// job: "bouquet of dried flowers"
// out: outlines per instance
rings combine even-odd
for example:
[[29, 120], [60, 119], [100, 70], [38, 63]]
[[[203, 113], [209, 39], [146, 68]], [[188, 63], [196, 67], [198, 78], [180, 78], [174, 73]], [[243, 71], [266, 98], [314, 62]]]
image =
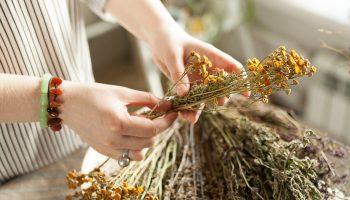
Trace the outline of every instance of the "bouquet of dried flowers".
[[[306, 75], [311, 76], [317, 69], [309, 66], [309, 62], [294, 51], [287, 51], [284, 47], [280, 47], [262, 61], [255, 59], [248, 60], [245, 71], [234, 74], [228, 74], [222, 71], [214, 70], [210, 61], [205, 57], [192, 52], [190, 64], [184, 74], [198, 73], [203, 77], [200, 81], [193, 83], [188, 94], [182, 97], [167, 94], [165, 98], [173, 103], [173, 110], [177, 111], [181, 110], [198, 109], [202, 103], [211, 104], [204, 110], [217, 111], [203, 114], [198, 124], [194, 125], [179, 121], [166, 131], [160, 134], [154, 147], [148, 149], [145, 160], [138, 162], [133, 162], [127, 167], [103, 173], [105, 163], [89, 173], [84, 174], [73, 171], [67, 175], [68, 186], [77, 191], [66, 199], [145, 199], [149, 200], [162, 199], [321, 199], [337, 195], [329, 191], [331, 181], [324, 181], [332, 171], [330, 166], [324, 160], [324, 154], [319, 151], [307, 151], [312, 147], [313, 131], [306, 131], [304, 135], [298, 134], [294, 139], [287, 141], [280, 134], [278, 130], [265, 123], [259, 123], [248, 117], [247, 112], [240, 111], [235, 107], [228, 105], [225, 110], [217, 110], [216, 98], [247, 91], [252, 91], [251, 100], [247, 104], [260, 100], [267, 102], [268, 95], [280, 90], [284, 90], [290, 93], [290, 85], [299, 83], [295, 79]], [[152, 110], [147, 113], [149, 118], [155, 118], [165, 114], [156, 110]], [[116, 161], [108, 160], [109, 164], [116, 165]]]
[[[205, 110], [214, 110], [217, 105], [216, 99], [219, 97], [228, 97], [232, 94], [236, 94], [251, 91], [251, 99], [255, 101], [259, 100], [268, 103], [268, 96], [277, 91], [284, 90], [287, 94], [291, 93], [290, 85], [296, 85], [300, 82], [297, 79], [304, 76], [312, 76], [318, 69], [314, 66], [310, 66], [309, 60], [305, 59], [294, 50], [289, 51], [283, 46], [281, 46], [261, 61], [257, 58], [249, 59], [246, 64], [245, 69], [235, 73], [228, 73], [215, 67], [206, 56], [202, 56], [195, 52], [191, 53], [189, 63], [183, 76], [196, 73], [201, 75], [201, 79], [191, 83], [191, 87], [188, 93], [183, 97], [169, 95], [171, 91], [179, 82], [175, 83], [166, 94], [164, 99], [172, 102], [172, 109], [169, 111], [193, 110], [197, 110], [204, 102], [206, 106]], [[159, 111], [153, 110], [147, 113], [149, 118], [153, 119], [165, 114]]]

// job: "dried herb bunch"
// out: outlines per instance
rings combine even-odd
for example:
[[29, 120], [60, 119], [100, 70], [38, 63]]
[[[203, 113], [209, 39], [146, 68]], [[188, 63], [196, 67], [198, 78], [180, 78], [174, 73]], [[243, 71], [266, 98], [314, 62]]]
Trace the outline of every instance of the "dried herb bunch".
[[[327, 142], [321, 145], [320, 138], [313, 135], [312, 131], [301, 130], [299, 135], [305, 134], [290, 141], [282, 139], [277, 129], [270, 127], [273, 117], [266, 119], [269, 123], [254, 121], [240, 113], [237, 107], [229, 105], [226, 110], [221, 110], [216, 113], [205, 113], [200, 119], [199, 123], [195, 126], [188, 123], [179, 122], [159, 136], [155, 146], [149, 149], [145, 160], [138, 162], [132, 162], [128, 167], [120, 169], [109, 169], [107, 165], [100, 168], [107, 171], [107, 176], [97, 169], [87, 174], [82, 174], [75, 172], [67, 175], [69, 185], [78, 191], [69, 198], [74, 199], [99, 199], [97, 195], [103, 199], [146, 199], [150, 200], [161, 199], [310, 199], [332, 199], [336, 196], [341, 199], [346, 199], [343, 193], [339, 192], [334, 184], [342, 174], [334, 177], [330, 164], [325, 161], [325, 153], [330, 156], [327, 152], [328, 146]], [[117, 165], [117, 161], [109, 160], [109, 166]], [[90, 182], [84, 187], [78, 187], [84, 182]], [[339, 149], [331, 144], [332, 148]]]
[[[307, 157], [298, 157], [299, 153], [309, 144], [309, 138], [313, 132], [308, 130], [303, 140], [295, 140], [289, 143], [281, 141], [279, 137], [270, 130], [266, 128], [260, 127], [256, 124], [252, 123], [245, 118], [230, 118], [220, 115], [214, 116], [210, 115], [206, 115], [203, 130], [212, 142], [212, 148], [208, 151], [212, 151], [210, 159], [214, 161], [209, 162], [218, 163], [215, 168], [224, 171], [220, 176], [221, 180], [215, 180], [210, 179], [212, 186], [216, 185], [218, 181], [222, 184], [222, 193], [209, 194], [211, 197], [219, 199], [229, 195], [229, 199], [323, 199], [323, 195], [317, 187], [317, 165], [316, 161]], [[215, 177], [214, 174], [208, 177]], [[215, 171], [209, 173], [216, 173]]]
[[[268, 96], [277, 91], [285, 90], [287, 94], [291, 93], [290, 85], [295, 85], [299, 83], [298, 78], [305, 76], [312, 76], [318, 69], [314, 66], [310, 66], [309, 60], [305, 59], [294, 50], [289, 51], [283, 46], [281, 46], [273, 52], [261, 61], [257, 58], [249, 59], [245, 65], [245, 69], [235, 73], [227, 73], [222, 70], [218, 70], [217, 66], [213, 66], [210, 60], [204, 55], [202, 56], [195, 52], [192, 52], [186, 70], [183, 75], [195, 74], [199, 74], [201, 78], [191, 84], [189, 92], [184, 97], [169, 95], [171, 92], [170, 90], [165, 97], [166, 100], [170, 100], [172, 104], [172, 111], [189, 110], [197, 110], [203, 102], [208, 106], [204, 109], [213, 110], [217, 105], [216, 99], [219, 97], [228, 97], [232, 94], [236, 94], [251, 91], [251, 99], [256, 100], [261, 100], [268, 103]], [[151, 118], [157, 118], [165, 113], [153, 110], [147, 114]], [[173, 85], [172, 90], [179, 82]]]
[[78, 190], [74, 194], [66, 197], [66, 200], [80, 199], [85, 200], [95, 199], [116, 200], [121, 200], [122, 198], [135, 199], [139, 199], [139, 197], [144, 191], [143, 187], [139, 186], [129, 186], [125, 181], [119, 185], [115, 185], [114, 182], [110, 181], [110, 177], [100, 170], [100, 168], [97, 168], [87, 174], [84, 174], [80, 172], [72, 171], [67, 174], [66, 178], [68, 187], [73, 190]]
[[[306, 75], [310, 76], [317, 71], [315, 67], [310, 67], [309, 62], [292, 50], [288, 51], [282, 46], [261, 61], [255, 58], [247, 61], [245, 72], [230, 74], [215, 69], [207, 57], [192, 52], [189, 66], [184, 74], [195, 73], [201, 75], [201, 80], [192, 84], [189, 93], [183, 97], [167, 95], [165, 99], [173, 102], [173, 110], [197, 109], [201, 103], [210, 103], [215, 112], [206, 113], [200, 118], [199, 123], [195, 126], [188, 123], [179, 121], [157, 137], [154, 147], [147, 150], [146, 159], [140, 162], [131, 162], [128, 167], [110, 170], [106, 164], [117, 167], [117, 161], [110, 159], [88, 174], [84, 174], [73, 171], [67, 175], [68, 187], [77, 191], [66, 199], [144, 199], [148, 200], [169, 199], [324, 199], [338, 195], [332, 192], [332, 182], [327, 178], [332, 172], [323, 154], [318, 151], [305, 151], [310, 148], [310, 141], [314, 138], [309, 130], [304, 137], [300, 133], [287, 137], [280, 131], [295, 125], [294, 131], [302, 132], [297, 122], [289, 123], [288, 118], [265, 115], [261, 119], [267, 122], [257, 122], [252, 120], [259, 115], [247, 106], [243, 112], [234, 104], [226, 105], [225, 109], [216, 109], [216, 98], [247, 91], [252, 91], [251, 100], [245, 100], [246, 106], [258, 100], [267, 101], [267, 96], [279, 90], [285, 90], [290, 94], [290, 85], [299, 83], [296, 79]], [[156, 110], [152, 110], [147, 113], [149, 118], [155, 118], [164, 114]], [[317, 149], [326, 149], [325, 145], [318, 144]], [[277, 121], [275, 129], [270, 127], [273, 121]], [[277, 127], [284, 124], [289, 124], [281, 129]], [[101, 173], [105, 170], [109, 173]]]

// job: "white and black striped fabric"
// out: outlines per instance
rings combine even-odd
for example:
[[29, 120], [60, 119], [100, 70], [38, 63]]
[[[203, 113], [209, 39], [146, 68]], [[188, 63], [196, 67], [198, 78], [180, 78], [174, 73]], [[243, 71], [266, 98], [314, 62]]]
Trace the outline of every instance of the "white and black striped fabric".
[[[84, 82], [94, 82], [92, 71], [84, 23], [79, 0], [0, 0], [0, 73], [17, 74], [40, 77], [47, 72], [60, 77], [66, 80], [70, 80]], [[41, 129], [38, 123], [0, 123], [0, 185], [14, 177], [27, 173], [52, 162], [78, 149], [83, 143], [77, 135], [73, 131], [65, 126], [60, 133], [54, 133], [47, 129]], [[106, 0], [86, 0], [90, 7], [93, 7], [95, 12], [101, 16], [103, 13], [103, 9]]]

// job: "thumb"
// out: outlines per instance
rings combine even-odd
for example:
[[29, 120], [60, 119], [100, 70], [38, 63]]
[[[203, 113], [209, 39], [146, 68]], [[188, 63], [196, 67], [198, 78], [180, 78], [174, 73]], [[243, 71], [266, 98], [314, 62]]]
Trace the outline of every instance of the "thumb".
[[168, 70], [169, 70], [172, 81], [177, 84], [176, 87], [177, 94], [180, 96], [184, 96], [188, 91], [190, 87], [190, 85], [189, 80], [187, 75], [184, 76], [185, 67], [184, 64], [183, 57], [181, 56], [176, 56], [178, 57], [174, 57], [169, 61], [172, 63], [168, 63]]

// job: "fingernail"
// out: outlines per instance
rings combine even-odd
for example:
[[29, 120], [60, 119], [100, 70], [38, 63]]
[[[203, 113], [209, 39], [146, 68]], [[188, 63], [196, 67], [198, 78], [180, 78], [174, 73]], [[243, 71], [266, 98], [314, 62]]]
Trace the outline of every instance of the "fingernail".
[[243, 95], [249, 98], [250, 96], [250, 91], [247, 91], [243, 92]]

